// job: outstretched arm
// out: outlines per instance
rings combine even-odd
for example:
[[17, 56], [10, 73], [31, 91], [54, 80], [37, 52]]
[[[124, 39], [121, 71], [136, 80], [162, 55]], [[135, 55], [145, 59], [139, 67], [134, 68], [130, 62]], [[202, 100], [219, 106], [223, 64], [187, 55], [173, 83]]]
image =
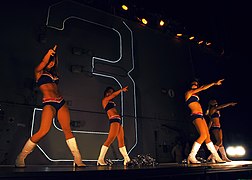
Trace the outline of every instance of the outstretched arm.
[[45, 67], [49, 61], [50, 57], [55, 55], [55, 50], [56, 52], [57, 45], [55, 45], [53, 49], [49, 49], [47, 53], [45, 55], [40, 63], [35, 69], [35, 73], [38, 73], [45, 68]]
[[207, 89], [215, 85], [222, 85], [222, 83], [224, 80], [225, 79], [221, 79], [217, 81], [209, 84], [203, 85], [200, 87], [194, 90], [193, 89], [193, 94], [194, 94]]
[[121, 89], [112, 93], [111, 95], [104, 98], [104, 100], [107, 100], [108, 101], [114, 98], [120, 94], [121, 92], [125, 92], [128, 91], [128, 86], [126, 86]]
[[234, 106], [238, 103], [230, 102], [232, 103], [228, 103], [217, 106], [216, 109], [219, 110], [225, 108], [229, 106]]

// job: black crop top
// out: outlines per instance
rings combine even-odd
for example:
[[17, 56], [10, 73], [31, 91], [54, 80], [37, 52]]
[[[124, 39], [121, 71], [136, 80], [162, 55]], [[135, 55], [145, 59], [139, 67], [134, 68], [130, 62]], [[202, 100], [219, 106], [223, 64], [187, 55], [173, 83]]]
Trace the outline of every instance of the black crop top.
[[54, 83], [58, 84], [59, 80], [59, 78], [57, 77], [53, 77], [51, 74], [47, 73], [43, 73], [39, 79], [37, 80], [37, 84], [39, 87], [44, 84], [50, 83]]
[[216, 112], [212, 114], [211, 117], [212, 118], [219, 118], [220, 116], [221, 115], [217, 112]]
[[105, 108], [104, 108], [106, 112], [111, 109], [115, 107], [116, 105], [113, 101], [109, 101]]
[[187, 106], [188, 105], [193, 102], [199, 102], [199, 97], [197, 95], [193, 94], [186, 102]]

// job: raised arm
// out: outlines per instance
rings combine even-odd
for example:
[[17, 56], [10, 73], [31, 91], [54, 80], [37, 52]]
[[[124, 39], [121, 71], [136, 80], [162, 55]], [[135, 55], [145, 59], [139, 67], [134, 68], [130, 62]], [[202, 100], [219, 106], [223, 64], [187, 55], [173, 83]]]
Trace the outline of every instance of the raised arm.
[[217, 81], [209, 84], [203, 85], [198, 88], [194, 90], [191, 91], [193, 91], [193, 95], [194, 94], [207, 89], [215, 85], [222, 85], [222, 83], [224, 80], [225, 79], [221, 79]]
[[35, 69], [35, 73], [38, 73], [42, 71], [45, 67], [49, 61], [50, 57], [55, 55], [55, 50], [56, 52], [57, 45], [55, 45], [53, 49], [49, 49], [47, 53], [45, 55], [42, 60], [39, 64]]
[[120, 94], [121, 92], [125, 92], [128, 91], [128, 86], [126, 86], [121, 89], [112, 93], [110, 96], [104, 97], [104, 99], [102, 100], [108, 101], [114, 98]]
[[223, 104], [216, 107], [216, 110], [219, 110], [225, 108], [229, 106], [234, 106], [238, 103], [231, 102], [229, 103]]

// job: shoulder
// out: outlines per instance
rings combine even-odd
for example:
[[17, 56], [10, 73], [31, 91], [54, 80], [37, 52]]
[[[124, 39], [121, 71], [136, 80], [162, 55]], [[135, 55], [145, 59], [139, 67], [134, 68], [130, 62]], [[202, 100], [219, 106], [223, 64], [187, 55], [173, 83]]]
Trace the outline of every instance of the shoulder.
[[193, 91], [191, 90], [189, 90], [185, 92], [185, 97], [190, 97], [193, 93]]
[[216, 112], [217, 112], [217, 109], [215, 107], [211, 107], [213, 108], [210, 108], [210, 115], [211, 115]]
[[102, 99], [102, 104], [104, 105], [105, 104], [106, 105], [107, 104], [109, 100], [105, 97]]
[[39, 71], [34, 70], [34, 74], [36, 79], [37, 79], [43, 74], [43, 70]]

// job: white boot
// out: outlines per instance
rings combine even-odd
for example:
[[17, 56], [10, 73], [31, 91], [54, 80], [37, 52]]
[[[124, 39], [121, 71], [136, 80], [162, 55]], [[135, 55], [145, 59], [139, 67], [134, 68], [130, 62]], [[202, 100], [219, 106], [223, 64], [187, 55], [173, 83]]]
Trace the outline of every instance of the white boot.
[[107, 146], [102, 145], [100, 152], [100, 154], [98, 158], [97, 165], [101, 165], [102, 166], [107, 165], [107, 163], [105, 163], [104, 159], [107, 152], [108, 148]]
[[[215, 159], [213, 159], [213, 154], [211, 154], [207, 159], [207, 161], [211, 161], [212, 163], [216, 163]], [[215, 148], [218, 153], [219, 146], [215, 145], [214, 146]]]
[[66, 142], [68, 146], [71, 151], [74, 158], [74, 166], [80, 167], [84, 167], [86, 166], [82, 161], [82, 159], [78, 148], [77, 145], [75, 137], [72, 138], [67, 140], [66, 141]]
[[219, 156], [217, 151], [216, 151], [215, 147], [212, 142], [207, 143], [206, 145], [208, 149], [212, 154], [213, 155], [212, 159], [216, 161], [218, 163], [222, 163], [226, 162], [222, 160]]
[[219, 150], [221, 154], [222, 160], [227, 161], [225, 162], [230, 162], [233, 160], [228, 159], [227, 154], [226, 156], [226, 152], [224, 146], [220, 146], [222, 147], [219, 147]]
[[188, 164], [193, 163], [193, 164], [198, 163], [202, 163], [196, 159], [196, 155], [201, 146], [201, 144], [199, 144], [199, 143], [195, 141], [193, 145], [190, 153], [187, 159], [187, 162]]
[[125, 146], [124, 146], [120, 148], [119, 147], [120, 152], [124, 158], [124, 165], [127, 165], [128, 162], [130, 162], [130, 158], [129, 157]]
[[29, 139], [31, 138], [29, 138], [23, 148], [21, 152], [17, 157], [15, 162], [15, 166], [18, 167], [25, 167], [25, 163], [24, 161], [28, 154], [30, 154], [36, 146], [36, 143], [33, 142]]

